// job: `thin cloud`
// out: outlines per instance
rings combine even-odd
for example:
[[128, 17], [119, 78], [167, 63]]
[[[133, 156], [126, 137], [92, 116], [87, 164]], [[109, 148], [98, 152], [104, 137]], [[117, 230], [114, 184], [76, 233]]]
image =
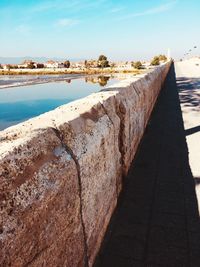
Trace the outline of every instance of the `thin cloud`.
[[92, 2], [89, 0], [73, 0], [69, 1], [57, 0], [48, 0], [50, 1], [45, 1], [47, 2], [37, 4], [32, 7], [31, 7], [30, 11], [33, 12], [47, 12], [50, 10], [67, 10], [71, 12], [75, 12], [82, 9], [89, 9], [96, 8], [100, 5], [106, 2], [106, 0], [100, 0], [92, 1]]
[[25, 35], [30, 33], [30, 27], [28, 25], [22, 24], [16, 27], [16, 32], [21, 33], [19, 34], [24, 34]]
[[117, 13], [125, 9], [125, 7], [117, 7], [112, 9], [111, 8], [110, 13]]
[[72, 19], [67, 18], [63, 18], [56, 21], [56, 26], [63, 27], [67, 27], [79, 24], [80, 22], [80, 21]]
[[162, 5], [149, 9], [142, 12], [135, 13], [129, 14], [118, 19], [121, 20], [125, 20], [130, 18], [146, 16], [149, 15], [162, 13], [167, 11], [171, 9], [178, 1], [176, 0], [174, 1], [172, 1]]
[[51, 0], [49, 1], [37, 4], [35, 6], [31, 7], [30, 11], [33, 12], [42, 12], [52, 10], [58, 10], [72, 8], [80, 4], [80, 1], [76, 1], [72, 0], [71, 2], [64, 2], [59, 0], [55, 0], [53, 1]]

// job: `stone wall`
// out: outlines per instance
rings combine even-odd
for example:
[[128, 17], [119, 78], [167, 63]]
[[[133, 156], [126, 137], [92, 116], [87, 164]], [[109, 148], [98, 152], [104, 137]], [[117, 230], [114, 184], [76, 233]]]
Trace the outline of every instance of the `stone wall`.
[[17, 267], [24, 266], [46, 266], [50, 267], [63, 266], [75, 267], [80, 266], [91, 266], [99, 249], [109, 221], [117, 203], [123, 180], [133, 159], [158, 95], [169, 69], [171, 61], [149, 73], [120, 82], [102, 91], [60, 107], [52, 111], [0, 132], [0, 267], [13, 266]]

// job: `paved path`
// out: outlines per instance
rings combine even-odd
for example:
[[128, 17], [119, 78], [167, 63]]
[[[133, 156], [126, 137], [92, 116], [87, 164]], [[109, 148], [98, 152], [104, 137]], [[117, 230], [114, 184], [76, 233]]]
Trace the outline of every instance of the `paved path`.
[[185, 61], [176, 63], [176, 69], [177, 83], [179, 91], [179, 96], [181, 104], [181, 108], [183, 117], [185, 132], [189, 153], [189, 161], [191, 169], [196, 185], [196, 192], [198, 200], [199, 208], [200, 212], [200, 59], [192, 59]]
[[95, 265], [97, 267], [175, 267], [200, 267], [200, 227], [194, 183], [188, 161], [188, 153], [183, 125], [174, 72], [172, 67], [160, 96], [141, 144], [135, 160], [132, 165], [128, 176], [116, 211], [113, 217], [100, 253]]

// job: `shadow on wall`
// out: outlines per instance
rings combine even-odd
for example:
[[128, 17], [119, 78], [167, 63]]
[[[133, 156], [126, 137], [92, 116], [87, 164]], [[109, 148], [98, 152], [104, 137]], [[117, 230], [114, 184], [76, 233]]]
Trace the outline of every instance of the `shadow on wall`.
[[200, 111], [200, 79], [196, 78], [177, 78], [177, 86], [178, 86], [180, 102], [185, 106], [183, 107], [188, 107], [192, 109], [192, 111]]

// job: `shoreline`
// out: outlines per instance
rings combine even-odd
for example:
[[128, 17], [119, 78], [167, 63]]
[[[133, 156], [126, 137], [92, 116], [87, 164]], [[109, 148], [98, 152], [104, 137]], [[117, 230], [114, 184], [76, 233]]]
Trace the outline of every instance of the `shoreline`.
[[[53, 73], [49, 74], [49, 73], [42, 74], [42, 73], [38, 74], [38, 73], [32, 71], [27, 74], [23, 73], [24, 74], [17, 74], [13, 71], [14, 74], [9, 75], [3, 74], [5, 75], [1, 75], [1, 70], [0, 73], [0, 85], [0, 90], [10, 88], [25, 86], [29, 86], [33, 85], [49, 83], [58, 82], [63, 82], [71, 80], [89, 77], [94, 76], [103, 76], [122, 75], [126, 75], [131, 74], [135, 76], [135, 75], [143, 73], [147, 71], [148, 70], [137, 70], [109, 71], [111, 70], [97, 72], [96, 70], [91, 71], [93, 72], [69, 73], [70, 72], [66, 73], [61, 72], [57, 73]], [[21, 80], [17, 80], [20, 76], [23, 77]], [[4, 77], [6, 78], [6, 76], [10, 78], [6, 79], [4, 79]], [[13, 76], [17, 76], [16, 80]], [[26, 78], [30, 78], [29, 77], [31, 78], [26, 80]], [[36, 76], [40, 76], [38, 77], [36, 79]]]
[[146, 71], [146, 69], [142, 69], [140, 70], [132, 68], [133, 69], [114, 69], [108, 68], [106, 69], [85, 69], [81, 70], [69, 69], [57, 69], [53, 70], [47, 69], [16, 69], [6, 70], [0, 69], [0, 76], [5, 76], [3, 75], [10, 76], [34, 75], [77, 75], [89, 75], [102, 74], [100, 75], [106, 74], [131, 73], [138, 74], [144, 71]]
[[85, 77], [84, 75], [80, 75], [76, 77], [61, 78], [53, 79], [54, 80], [46, 78], [45, 80], [33, 80], [27, 81], [15, 82], [8, 84], [4, 84], [2, 86], [0, 82], [0, 90], [5, 89], [13, 88], [17, 87], [28, 86], [42, 84], [58, 82], [64, 82], [70, 80], [80, 79]]

